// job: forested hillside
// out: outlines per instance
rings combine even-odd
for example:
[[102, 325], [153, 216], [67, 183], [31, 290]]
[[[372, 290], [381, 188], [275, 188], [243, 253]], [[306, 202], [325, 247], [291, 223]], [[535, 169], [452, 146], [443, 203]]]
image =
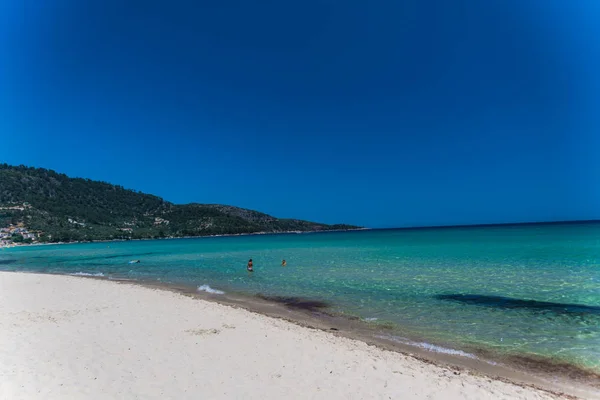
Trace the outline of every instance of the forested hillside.
[[260, 212], [222, 205], [202, 204], [177, 205], [158, 197], [107, 183], [78, 178], [74, 178], [46, 169], [0, 164], [0, 227], [21, 225], [32, 231], [38, 232], [39, 240], [52, 242], [115, 239], [196, 236], [266, 232], [339, 230], [356, 228], [348, 225], [330, 225], [290, 219], [279, 219]]

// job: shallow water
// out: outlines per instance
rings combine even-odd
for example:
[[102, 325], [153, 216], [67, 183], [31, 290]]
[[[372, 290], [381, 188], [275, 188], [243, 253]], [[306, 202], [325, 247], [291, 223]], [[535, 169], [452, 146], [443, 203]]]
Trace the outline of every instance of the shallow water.
[[[532, 225], [410, 230], [391, 230], [281, 235], [267, 235], [24, 247], [0, 250], [0, 270], [20, 270], [53, 273], [86, 274], [108, 277], [191, 285], [205, 291], [218, 291], [291, 297], [295, 296], [327, 302], [334, 311], [360, 317], [374, 324], [393, 325], [391, 335], [399, 340], [433, 344], [473, 352], [486, 350], [499, 359], [512, 356], [528, 356], [563, 362], [600, 372], [600, 224], [578, 224]], [[245, 269], [248, 258], [253, 258], [255, 273], [249, 274]], [[140, 264], [127, 264], [133, 259], [141, 259]], [[282, 258], [287, 260], [287, 267], [281, 267]]]

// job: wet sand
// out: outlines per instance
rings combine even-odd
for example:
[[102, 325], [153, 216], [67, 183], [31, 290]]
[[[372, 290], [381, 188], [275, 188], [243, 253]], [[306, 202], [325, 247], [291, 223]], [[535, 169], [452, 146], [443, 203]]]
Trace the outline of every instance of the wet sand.
[[496, 399], [545, 399], [569, 396], [564, 393], [592, 399], [598, 392], [584, 385], [573, 386], [572, 382], [559, 376], [552, 383], [505, 367], [493, 366], [481, 361], [434, 353], [373, 336], [374, 331], [362, 322], [330, 315], [322, 311], [325, 305], [300, 299], [256, 299], [195, 293], [188, 288], [159, 288], [78, 277], [0, 272], [0, 398], [20, 399], [105, 398], [261, 398], [369, 399], [373, 398]]

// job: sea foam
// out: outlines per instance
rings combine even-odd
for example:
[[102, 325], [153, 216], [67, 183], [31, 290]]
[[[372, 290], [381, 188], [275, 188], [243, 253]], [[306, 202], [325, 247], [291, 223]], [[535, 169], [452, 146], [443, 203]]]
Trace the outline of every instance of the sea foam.
[[382, 339], [390, 340], [399, 343], [417, 347], [433, 352], [459, 356], [472, 359], [479, 359], [474, 354], [468, 353], [463, 351], [444, 347], [424, 342], [417, 342], [413, 341], [403, 338], [395, 336], [388, 336], [378, 335], [375, 337]]
[[72, 273], [68, 275], [75, 276], [81, 276], [98, 277], [102, 277], [106, 276], [104, 274], [100, 272], [96, 273], [77, 272], [76, 273]]
[[197, 291], [202, 291], [213, 294], [224, 294], [225, 292], [223, 291], [211, 288], [209, 285], [205, 284], [200, 286], [197, 288]]

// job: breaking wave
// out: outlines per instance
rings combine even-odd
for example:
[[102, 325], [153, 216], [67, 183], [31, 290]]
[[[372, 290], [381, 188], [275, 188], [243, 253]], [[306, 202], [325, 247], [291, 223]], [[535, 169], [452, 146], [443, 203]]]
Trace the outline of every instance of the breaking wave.
[[417, 347], [433, 352], [459, 356], [472, 359], [480, 359], [473, 354], [469, 353], [463, 351], [444, 347], [424, 342], [417, 342], [413, 341], [403, 338], [389, 335], [389, 336], [378, 335], [375, 337], [382, 339], [390, 340], [399, 343]]
[[223, 291], [211, 288], [209, 285], [205, 284], [200, 286], [197, 288], [197, 291], [202, 291], [213, 294], [224, 294], [225, 292]]

